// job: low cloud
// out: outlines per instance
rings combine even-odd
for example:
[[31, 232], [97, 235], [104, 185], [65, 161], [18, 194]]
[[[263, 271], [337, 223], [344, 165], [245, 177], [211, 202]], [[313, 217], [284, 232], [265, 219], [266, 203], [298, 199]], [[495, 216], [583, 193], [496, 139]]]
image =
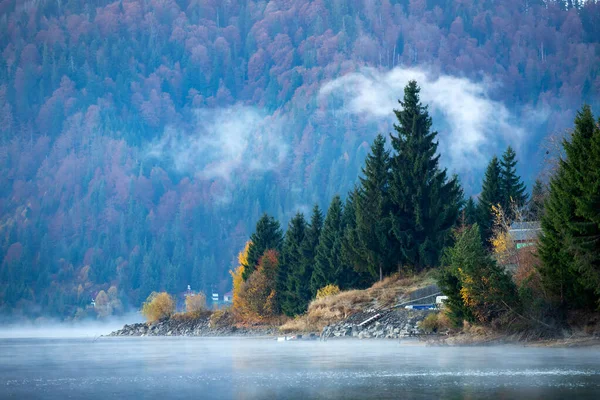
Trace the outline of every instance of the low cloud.
[[236, 171], [243, 170], [247, 172], [272, 170], [282, 162], [288, 152], [288, 146], [283, 138], [282, 131], [283, 122], [281, 118], [263, 113], [252, 107], [239, 105], [222, 109], [201, 109], [196, 111], [196, 117], [193, 132], [183, 132], [174, 128], [166, 129], [164, 135], [150, 145], [147, 152], [148, 156], [171, 160], [178, 171], [192, 173], [204, 179], [222, 178], [229, 182]]
[[[428, 105], [433, 118], [434, 128], [438, 130], [443, 163], [450, 166], [455, 171], [462, 172], [479, 169], [486, 164], [493, 153], [503, 151], [507, 142], [518, 149], [527, 134], [523, 127], [502, 103], [492, 100], [489, 96], [490, 83], [485, 81], [477, 82], [464, 78], [442, 75], [435, 75], [423, 69], [398, 67], [390, 71], [383, 72], [370, 68], [366, 68], [357, 73], [352, 73], [332, 81], [323, 86], [320, 91], [321, 98], [334, 97], [338, 100], [334, 104], [342, 104], [335, 114], [353, 114], [375, 120], [392, 120], [393, 116], [392, 109], [402, 108], [397, 100], [403, 97], [403, 89], [409, 80], [416, 80], [421, 88], [421, 102]], [[535, 113], [537, 119], [546, 117], [544, 113]]]

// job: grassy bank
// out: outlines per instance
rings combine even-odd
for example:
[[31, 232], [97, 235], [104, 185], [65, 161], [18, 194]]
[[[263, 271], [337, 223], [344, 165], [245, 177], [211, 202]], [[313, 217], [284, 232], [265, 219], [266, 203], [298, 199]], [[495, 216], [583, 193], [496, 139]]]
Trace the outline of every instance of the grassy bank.
[[356, 313], [386, 308], [407, 300], [410, 293], [427, 286], [436, 284], [432, 272], [429, 272], [407, 277], [399, 274], [394, 274], [376, 283], [368, 289], [343, 291], [338, 294], [314, 300], [310, 303], [306, 313], [284, 323], [279, 329], [285, 333], [296, 332], [300, 333], [309, 332], [321, 332], [324, 327], [341, 321]]

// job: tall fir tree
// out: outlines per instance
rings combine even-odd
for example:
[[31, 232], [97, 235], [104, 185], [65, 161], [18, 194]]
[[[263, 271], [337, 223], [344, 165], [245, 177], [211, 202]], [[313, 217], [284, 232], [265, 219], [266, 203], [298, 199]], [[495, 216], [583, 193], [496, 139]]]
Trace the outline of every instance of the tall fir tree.
[[281, 254], [281, 260], [278, 272], [277, 289], [282, 311], [290, 317], [302, 312], [302, 301], [299, 297], [299, 286], [303, 283], [299, 281], [302, 279], [302, 256], [301, 247], [306, 235], [306, 222], [303, 213], [297, 213], [292, 219], [289, 224], [286, 232]]
[[391, 221], [390, 214], [391, 208], [389, 191], [390, 181], [390, 154], [385, 148], [385, 137], [379, 134], [372, 144], [370, 153], [367, 155], [360, 179], [360, 185], [356, 193], [355, 207], [357, 240], [355, 246], [359, 253], [356, 265], [370, 274], [373, 279], [382, 278], [397, 268], [398, 254], [397, 241], [391, 236]]
[[354, 191], [349, 192], [344, 204], [342, 214], [342, 224], [340, 234], [340, 262], [337, 275], [337, 284], [342, 288], [356, 288], [370, 286], [370, 282], [361, 271], [355, 269], [351, 258], [346, 257], [349, 253], [347, 251], [348, 247], [354, 245], [347, 240], [350, 232], [355, 232], [357, 227], [356, 214], [356, 207], [357, 189], [352, 190]]
[[295, 295], [298, 300], [298, 313], [305, 311], [310, 301], [314, 295], [311, 288], [311, 281], [314, 269], [315, 262], [315, 258], [323, 226], [324, 217], [318, 205], [315, 205], [312, 211], [310, 223], [306, 230], [305, 236], [300, 249], [302, 257], [299, 270], [294, 272], [298, 277], [296, 281], [298, 284], [295, 289], [296, 291]]
[[391, 142], [395, 152], [391, 159], [390, 202], [391, 229], [399, 247], [399, 262], [418, 271], [439, 264], [441, 252], [450, 239], [451, 229], [457, 220], [462, 196], [462, 192], [456, 176], [448, 180], [446, 170], [439, 167], [439, 155], [436, 155], [438, 144], [435, 140], [438, 132], [431, 131], [432, 121], [426, 106], [422, 105], [419, 98], [420, 89], [415, 81], [410, 81], [404, 90], [404, 99], [398, 102], [402, 105], [402, 110], [394, 110], [399, 123], [394, 125], [396, 135], [391, 134]]
[[502, 195], [501, 180], [500, 174], [501, 174], [500, 164], [497, 157], [494, 156], [488, 165], [485, 173], [482, 188], [477, 207], [477, 222], [479, 226], [483, 241], [486, 246], [489, 246], [489, 241], [492, 235], [493, 220], [492, 207], [502, 203], [503, 199]]
[[528, 207], [527, 218], [532, 221], [539, 221], [544, 211], [544, 202], [547, 196], [547, 192], [541, 180], [537, 179], [536, 180], [533, 186], [531, 195], [528, 203]]
[[275, 250], [279, 252], [283, 241], [283, 235], [278, 221], [265, 213], [259, 220], [257, 223], [255, 232], [251, 235], [250, 239], [251, 243], [248, 252], [247, 265], [244, 265], [243, 279], [247, 280], [250, 275], [254, 272], [259, 261], [265, 251], [271, 249]]
[[[572, 246], [575, 260], [579, 266], [579, 270], [586, 288], [594, 291], [597, 309], [600, 307], [600, 118], [594, 125], [590, 146], [586, 152], [582, 152], [579, 166], [573, 165], [571, 171], [575, 177], [577, 185], [582, 195], [576, 199], [576, 216], [582, 220], [574, 222], [574, 238]], [[586, 121], [586, 129], [590, 129], [593, 116], [589, 106], [585, 106], [582, 111], [583, 117]], [[577, 148], [571, 148], [569, 143], [565, 148], [567, 155], [579, 153]]]
[[600, 131], [588, 105], [576, 115], [574, 130], [570, 141], [564, 140], [565, 158], [560, 160], [559, 169], [550, 182], [550, 191], [542, 218], [542, 235], [540, 239], [539, 252], [542, 263], [540, 270], [544, 286], [564, 308], [591, 307], [597, 306], [600, 299], [600, 198], [599, 194], [600, 164], [599, 158], [600, 152]]
[[502, 197], [502, 200], [500, 204], [509, 220], [511, 220], [515, 217], [513, 207], [521, 208], [526, 204], [527, 198], [526, 187], [519, 176], [517, 175], [516, 168], [517, 163], [516, 154], [512, 147], [509, 145], [507, 149], [504, 153], [500, 162], [501, 169], [500, 173]]
[[342, 263], [341, 250], [341, 239], [343, 226], [342, 221], [342, 216], [343, 208], [340, 196], [336, 195], [332, 200], [327, 213], [324, 224], [316, 250], [314, 268], [311, 278], [310, 285], [312, 296], [314, 297], [319, 289], [329, 284], [337, 284], [338, 271]]

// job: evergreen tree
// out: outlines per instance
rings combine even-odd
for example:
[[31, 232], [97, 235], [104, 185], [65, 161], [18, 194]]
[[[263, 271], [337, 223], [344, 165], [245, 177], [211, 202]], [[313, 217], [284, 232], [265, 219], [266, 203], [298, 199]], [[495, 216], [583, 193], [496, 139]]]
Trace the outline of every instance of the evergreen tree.
[[357, 225], [356, 216], [356, 205], [357, 189], [355, 189], [349, 193], [343, 206], [340, 236], [340, 262], [337, 275], [337, 285], [342, 288], [354, 288], [370, 286], [370, 280], [364, 278], [366, 277], [353, 267], [352, 259], [346, 256], [349, 254], [347, 250], [349, 246], [352, 246], [352, 242], [348, 242], [347, 238], [352, 237], [349, 232], [356, 232]]
[[477, 210], [476, 205], [472, 197], [469, 197], [463, 209], [463, 213], [464, 223], [466, 225], [472, 225], [476, 223], [477, 221]]
[[492, 235], [493, 219], [492, 206], [503, 203], [500, 174], [500, 164], [496, 156], [494, 156], [488, 165], [485, 174], [482, 187], [482, 191], [480, 195], [477, 210], [477, 222], [480, 227], [483, 241], [487, 246]]
[[259, 261], [265, 251], [271, 249], [275, 250], [279, 252], [283, 241], [283, 235], [278, 221], [264, 213], [257, 223], [255, 232], [251, 235], [250, 240], [251, 242], [248, 253], [247, 265], [244, 265], [244, 270], [243, 277], [246, 281], [250, 275], [254, 272]]
[[360, 179], [360, 186], [356, 193], [356, 208], [355, 206], [357, 240], [354, 245], [359, 256], [358, 261], [355, 265], [369, 273], [373, 279], [382, 279], [384, 275], [391, 273], [397, 266], [398, 256], [396, 242], [390, 234], [391, 229], [389, 185], [390, 181], [390, 174], [389, 170], [390, 158], [389, 152], [385, 148], [385, 139], [382, 135], [378, 135], [371, 146], [371, 152], [366, 156], [365, 166], [362, 170], [363, 175]]
[[544, 202], [547, 194], [543, 184], [538, 178], [533, 185], [532, 192], [528, 205], [528, 219], [534, 221], [539, 221], [543, 214], [544, 208]]
[[302, 258], [301, 247], [306, 235], [306, 222], [303, 213], [297, 213], [290, 223], [286, 232], [281, 254], [281, 261], [278, 272], [277, 286], [277, 290], [281, 304], [281, 308], [284, 313], [289, 316], [293, 316], [302, 312], [302, 301], [299, 297], [299, 288], [301, 284], [300, 279], [302, 279]]
[[[596, 297], [596, 306], [600, 308], [600, 119], [594, 124], [590, 147], [581, 151], [567, 143], [565, 150], [568, 157], [571, 153], [580, 156], [580, 163], [575, 163], [569, 168], [581, 193], [580, 197], [576, 199], [576, 215], [580, 221], [574, 221], [573, 227], [574, 233], [574, 239], [571, 247], [585, 287], [589, 290], [593, 290]], [[590, 107], [586, 105], [582, 112], [582, 118], [586, 121], [584, 129], [591, 129], [593, 118]]]
[[448, 248], [446, 255], [448, 266], [441, 271], [438, 282], [444, 293], [448, 298], [446, 304], [450, 312], [451, 319], [458, 325], [464, 320], [477, 323], [487, 324], [506, 313], [518, 310], [519, 304], [516, 287], [510, 276], [496, 263], [482, 244], [478, 224], [456, 231], [454, 247]]
[[333, 199], [328, 210], [316, 250], [314, 269], [311, 276], [310, 287], [313, 298], [316, 294], [317, 290], [329, 284], [338, 284], [338, 271], [342, 262], [341, 257], [342, 212], [342, 204], [340, 196], [336, 195]]
[[398, 243], [400, 256], [398, 261], [418, 271], [425, 268], [438, 265], [441, 251], [450, 239], [450, 232], [458, 217], [462, 195], [462, 191], [456, 177], [448, 180], [446, 170], [439, 169], [439, 155], [436, 155], [438, 144], [435, 140], [438, 132], [431, 131], [432, 122], [426, 106], [421, 105], [419, 98], [420, 89], [415, 81], [410, 81], [404, 90], [404, 100], [399, 102], [404, 109], [394, 111], [400, 124], [394, 125], [397, 136], [390, 135], [395, 153], [391, 160], [390, 202], [391, 230]]
[[315, 263], [315, 257], [323, 226], [323, 215], [318, 205], [315, 205], [312, 211], [310, 224], [306, 229], [305, 236], [300, 248], [302, 259], [300, 265], [301, 268], [295, 272], [298, 277], [296, 281], [298, 284], [295, 289], [296, 291], [295, 295], [298, 300], [298, 309], [302, 312], [306, 310], [309, 302], [314, 296], [311, 287], [311, 281]]
[[510, 145], [505, 152], [500, 163], [501, 167], [500, 177], [501, 181], [502, 201], [500, 204], [509, 220], [514, 219], [514, 214], [513, 205], [519, 208], [525, 205], [527, 200], [526, 187], [516, 172], [516, 164], [517, 166], [516, 154]]
[[598, 178], [600, 132], [589, 107], [585, 106], [577, 115], [571, 141], [563, 141], [566, 157], [560, 161], [559, 170], [550, 183], [550, 191], [541, 220], [543, 233], [540, 239], [539, 252], [542, 263], [540, 270], [546, 290], [553, 294], [559, 303], [566, 307], [593, 307], [600, 297], [600, 208]]

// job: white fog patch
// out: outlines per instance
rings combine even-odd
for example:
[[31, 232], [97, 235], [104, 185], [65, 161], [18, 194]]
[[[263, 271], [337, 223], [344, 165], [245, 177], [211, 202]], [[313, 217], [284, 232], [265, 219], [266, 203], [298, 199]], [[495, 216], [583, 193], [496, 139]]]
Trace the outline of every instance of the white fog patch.
[[[421, 103], [428, 105], [433, 118], [434, 128], [439, 131], [440, 151], [443, 155], [443, 162], [456, 171], [468, 171], [479, 169], [487, 163], [492, 154], [502, 152], [507, 143], [518, 149], [526, 135], [526, 131], [517, 120], [502, 103], [490, 99], [488, 92], [491, 86], [487, 81], [475, 82], [465, 78], [443, 75], [434, 75], [423, 69], [398, 67], [390, 71], [382, 72], [372, 68], [366, 68], [357, 73], [351, 73], [325, 84], [320, 91], [321, 98], [333, 97], [341, 101], [341, 107], [335, 111], [342, 114], [355, 114], [369, 119], [380, 120], [395, 120], [392, 110], [402, 108], [397, 100], [403, 98], [404, 88], [409, 80], [416, 80], [421, 88]], [[547, 113], [539, 112], [535, 116], [536, 121], [525, 121], [528, 125], [546, 117]]]
[[93, 320], [73, 321], [69, 322], [46, 319], [35, 321], [14, 321], [14, 322], [3, 320], [0, 329], [0, 339], [9, 338], [97, 338], [103, 335], [107, 335], [114, 331], [121, 329], [125, 324], [129, 324], [143, 322], [144, 320], [140, 313], [133, 312], [131, 313], [117, 317], [111, 317], [105, 320]]
[[267, 171], [275, 168], [284, 160], [289, 147], [283, 139], [282, 130], [283, 122], [280, 117], [265, 114], [252, 107], [239, 105], [222, 109], [201, 109], [196, 111], [196, 117], [193, 132], [185, 132], [172, 128], [166, 129], [162, 137], [151, 144], [148, 149], [147, 156], [171, 159], [178, 171], [191, 172], [204, 179], [222, 178], [229, 181], [237, 170], [252, 171]]

